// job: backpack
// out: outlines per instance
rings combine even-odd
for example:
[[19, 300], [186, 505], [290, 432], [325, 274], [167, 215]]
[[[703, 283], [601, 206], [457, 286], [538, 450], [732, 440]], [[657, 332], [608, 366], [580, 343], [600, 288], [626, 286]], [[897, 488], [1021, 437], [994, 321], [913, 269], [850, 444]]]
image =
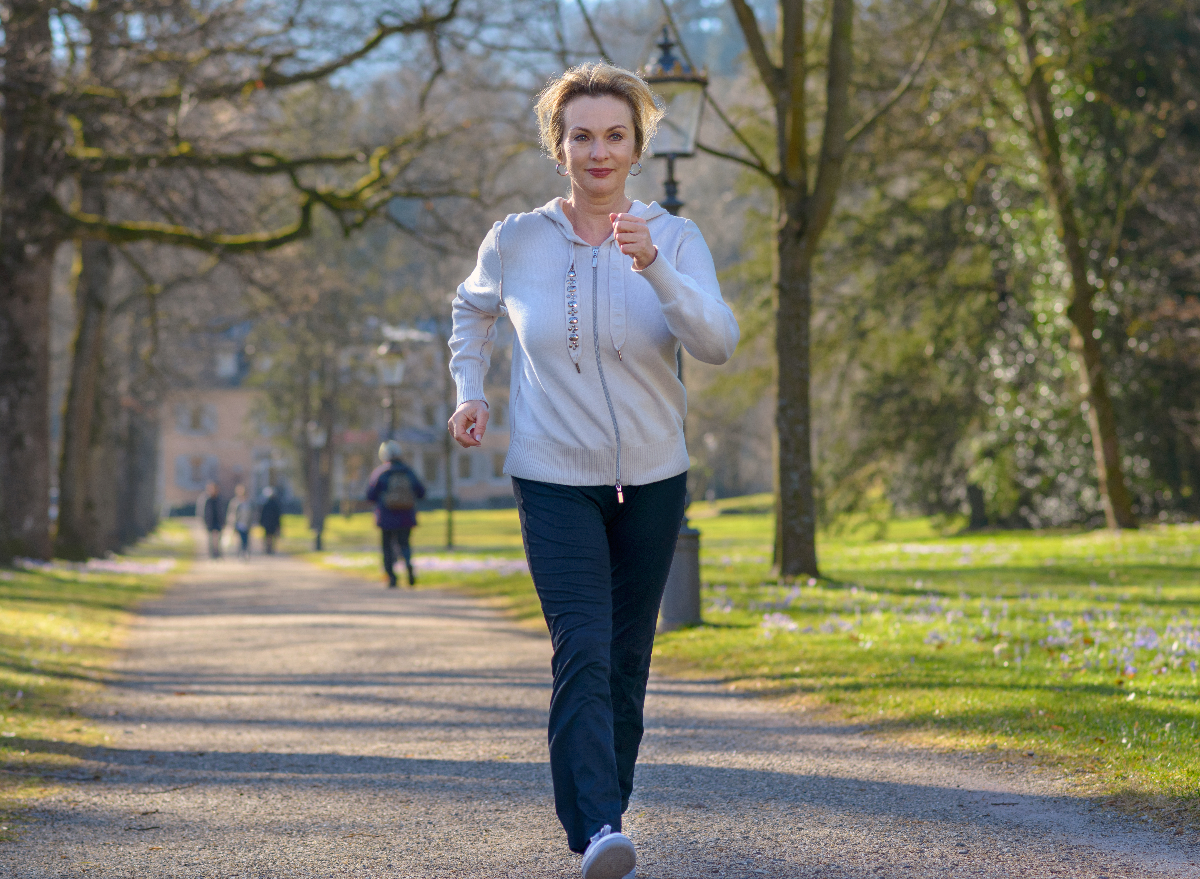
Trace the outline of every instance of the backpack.
[[416, 500], [411, 479], [407, 472], [397, 468], [386, 472], [387, 483], [381, 498], [382, 506], [388, 510], [397, 511], [411, 510], [415, 508]]

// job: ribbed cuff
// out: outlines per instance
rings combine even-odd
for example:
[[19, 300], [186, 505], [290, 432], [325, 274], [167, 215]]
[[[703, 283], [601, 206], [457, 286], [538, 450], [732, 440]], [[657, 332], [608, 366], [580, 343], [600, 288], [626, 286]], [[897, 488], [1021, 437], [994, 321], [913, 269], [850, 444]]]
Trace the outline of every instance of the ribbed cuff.
[[663, 256], [660, 251], [654, 261], [644, 269], [639, 271], [634, 269], [640, 275], [651, 285], [662, 304], [666, 304], [676, 299], [676, 273]]
[[482, 400], [486, 402], [486, 398], [483, 386], [482, 378], [473, 378], [461, 375], [456, 377], [457, 395], [457, 401], [456, 405], [460, 405], [464, 402], [472, 400]]

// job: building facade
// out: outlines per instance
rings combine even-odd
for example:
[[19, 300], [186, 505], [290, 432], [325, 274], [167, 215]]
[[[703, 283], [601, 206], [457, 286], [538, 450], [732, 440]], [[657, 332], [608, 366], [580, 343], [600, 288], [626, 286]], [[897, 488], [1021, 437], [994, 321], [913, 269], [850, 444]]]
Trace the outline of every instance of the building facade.
[[253, 416], [258, 394], [257, 390], [241, 387], [175, 390], [166, 396], [160, 412], [159, 509], [163, 515], [187, 514], [209, 481], [216, 482], [223, 497], [230, 498], [237, 484], [244, 484], [250, 497], [260, 497], [263, 488], [272, 485], [286, 497], [290, 494], [286, 455], [269, 431], [257, 423]]

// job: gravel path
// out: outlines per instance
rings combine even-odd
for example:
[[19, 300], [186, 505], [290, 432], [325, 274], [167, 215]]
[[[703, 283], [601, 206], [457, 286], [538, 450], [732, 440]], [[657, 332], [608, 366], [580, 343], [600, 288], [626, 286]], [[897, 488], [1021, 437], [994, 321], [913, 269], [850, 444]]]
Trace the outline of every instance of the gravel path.
[[[544, 729], [548, 695], [548, 641], [462, 596], [443, 592], [392, 590], [281, 558], [199, 563], [163, 599], [146, 607], [108, 702], [94, 709], [109, 739], [60, 793], [41, 803], [18, 842], [0, 847], [0, 876], [221, 877], [462, 877], [530, 879], [578, 876], [578, 859], [568, 853], [552, 808]], [[1200, 877], [1200, 851], [1094, 810], [1044, 778], [1019, 768], [901, 748], [841, 726], [811, 725], [762, 701], [730, 695], [714, 684], [654, 679], [648, 701], [648, 730], [626, 829], [639, 847], [639, 876], [649, 879], [793, 877]]]

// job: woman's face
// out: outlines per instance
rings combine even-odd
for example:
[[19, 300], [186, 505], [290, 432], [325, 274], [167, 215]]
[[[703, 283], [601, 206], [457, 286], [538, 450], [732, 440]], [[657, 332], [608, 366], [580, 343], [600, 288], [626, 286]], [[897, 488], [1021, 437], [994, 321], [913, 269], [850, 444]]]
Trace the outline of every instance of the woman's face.
[[611, 96], [581, 96], [569, 101], [564, 111], [564, 142], [562, 147], [565, 167], [571, 180], [572, 193], [586, 194], [592, 199], [604, 199], [624, 194], [625, 181], [632, 165], [639, 158], [635, 153], [635, 133], [632, 110], [624, 100]]

